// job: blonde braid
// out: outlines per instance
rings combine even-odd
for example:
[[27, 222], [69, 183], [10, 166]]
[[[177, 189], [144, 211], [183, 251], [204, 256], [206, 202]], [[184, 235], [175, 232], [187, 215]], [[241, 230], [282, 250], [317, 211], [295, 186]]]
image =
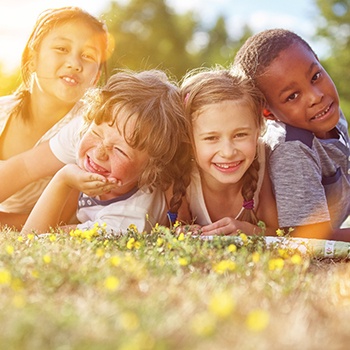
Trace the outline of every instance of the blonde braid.
[[[260, 165], [257, 157], [252, 163], [248, 170], [246, 172], [243, 178], [243, 184], [241, 192], [243, 197], [244, 203], [253, 203], [254, 197], [257, 187], [259, 177], [259, 173]], [[248, 208], [244, 208], [243, 210], [237, 219], [242, 221], [246, 221], [256, 225], [259, 221], [257, 217], [253, 205], [252, 209]]]

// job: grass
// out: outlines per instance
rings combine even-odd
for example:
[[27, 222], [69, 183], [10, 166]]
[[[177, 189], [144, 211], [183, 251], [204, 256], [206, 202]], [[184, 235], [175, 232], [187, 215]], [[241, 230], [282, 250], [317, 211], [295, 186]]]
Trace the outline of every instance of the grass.
[[253, 240], [242, 237], [204, 241], [181, 234], [175, 237], [168, 228], [156, 226], [150, 234], [140, 234], [134, 227], [123, 237], [97, 235], [95, 230], [67, 235], [54, 232], [41, 238], [31, 234], [25, 238], [5, 228], [0, 239], [0, 291], [1, 295], [0, 332], [0, 349], [92, 349], [121, 349], [125, 350], [150, 349], [331, 349], [346, 349], [350, 339], [350, 268], [346, 261], [318, 260], [311, 254], [301, 255], [298, 251], [277, 245], [269, 249], [259, 237]]

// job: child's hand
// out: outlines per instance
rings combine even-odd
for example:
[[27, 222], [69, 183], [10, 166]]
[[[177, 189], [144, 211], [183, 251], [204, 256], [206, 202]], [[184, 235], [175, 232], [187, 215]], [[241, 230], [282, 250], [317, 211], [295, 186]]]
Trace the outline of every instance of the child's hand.
[[110, 192], [114, 188], [117, 186], [117, 180], [113, 178], [108, 178], [108, 179], [101, 175], [93, 173], [87, 172], [74, 164], [67, 164], [58, 172], [56, 176], [61, 178], [65, 183], [69, 187], [76, 189], [84, 193], [89, 196], [95, 196]]
[[197, 236], [201, 235], [201, 226], [196, 224], [191, 224], [193, 225], [180, 225], [180, 226], [176, 228], [175, 232], [176, 234], [180, 234], [182, 232], [186, 234], [190, 234], [194, 236], [199, 235]]
[[[227, 235], [233, 235], [237, 234], [239, 230], [243, 231], [244, 233], [244, 227], [243, 229], [244, 224], [242, 221], [236, 220], [230, 217], [224, 217], [216, 222], [202, 227], [202, 236]], [[253, 225], [246, 223], [247, 224], [251, 226], [253, 226]]]

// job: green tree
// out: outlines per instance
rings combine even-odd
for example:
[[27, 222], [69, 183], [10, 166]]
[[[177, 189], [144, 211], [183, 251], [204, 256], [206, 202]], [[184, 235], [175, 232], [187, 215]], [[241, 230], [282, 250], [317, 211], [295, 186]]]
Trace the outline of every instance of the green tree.
[[202, 24], [192, 11], [180, 15], [167, 5], [165, 0], [132, 0], [124, 4], [113, 1], [105, 12], [104, 17], [111, 33], [115, 40], [115, 50], [109, 63], [110, 68], [128, 68], [137, 70], [155, 68], [165, 69], [179, 79], [190, 69], [201, 66], [211, 66], [218, 63], [223, 65], [231, 61], [236, 43], [228, 34], [224, 17], [219, 17], [211, 29]]
[[350, 72], [349, 68], [350, 64], [350, 0], [316, 0], [316, 3], [319, 8], [321, 15], [318, 25], [317, 36], [327, 41], [331, 54], [321, 62], [334, 81], [337, 87], [339, 94], [343, 111], [349, 121], [350, 121], [350, 91], [349, 86], [350, 76]]

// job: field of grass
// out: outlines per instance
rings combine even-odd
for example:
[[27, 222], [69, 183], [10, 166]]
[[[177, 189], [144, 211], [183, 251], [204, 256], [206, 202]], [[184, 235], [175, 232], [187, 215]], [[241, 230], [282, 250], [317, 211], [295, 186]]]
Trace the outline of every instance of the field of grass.
[[320, 260], [311, 254], [304, 254], [284, 246], [267, 247], [261, 238], [250, 239], [243, 235], [229, 239], [218, 238], [210, 241], [205, 241], [182, 234], [175, 236], [168, 228], [155, 226], [151, 233], [141, 235], [134, 227], [123, 237], [97, 235], [95, 230], [87, 232], [76, 231], [70, 235], [55, 233], [40, 237], [33, 235], [24, 237], [4, 228], [0, 240], [0, 292], [1, 298], [0, 327], [0, 349], [80, 349], [84, 350], [119, 349], [127, 350], [150, 349], [332, 349], [347, 349], [350, 342], [350, 266], [346, 261]]

